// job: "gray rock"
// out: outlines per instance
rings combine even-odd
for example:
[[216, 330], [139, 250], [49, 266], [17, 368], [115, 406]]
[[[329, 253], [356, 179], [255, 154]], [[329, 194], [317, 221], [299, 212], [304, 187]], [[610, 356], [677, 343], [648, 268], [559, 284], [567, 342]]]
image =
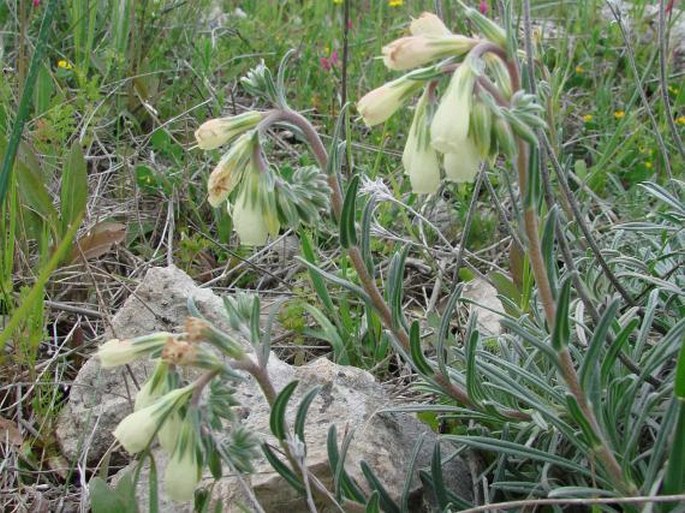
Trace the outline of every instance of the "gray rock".
[[[343, 434], [352, 431], [354, 435], [346, 457], [346, 470], [364, 489], [368, 489], [359, 465], [360, 461], [366, 461], [385, 485], [391, 496], [399, 497], [406, 481], [406, 468], [416, 442], [423, 433], [424, 441], [418, 462], [419, 467], [428, 467], [436, 436], [429, 428], [408, 414], [383, 411], [391, 405], [383, 389], [368, 372], [319, 359], [301, 367], [290, 366], [271, 354], [267, 370], [277, 391], [294, 379], [300, 382], [286, 415], [291, 424], [301, 397], [314, 386], [321, 386], [320, 392], [310, 407], [305, 430], [307, 449], [306, 463], [309, 472], [330, 488], [332, 481], [328, 463], [326, 441], [329, 427], [336, 424], [341, 444]], [[73, 385], [69, 401], [59, 419], [57, 435], [64, 454], [70, 459], [97, 463], [113, 444], [112, 432], [120, 420], [131, 411], [131, 399], [151, 368], [150, 362], [137, 362], [125, 370], [106, 371], [101, 369], [95, 357], [82, 368]], [[113, 330], [119, 338], [136, 336], [160, 330], [175, 331], [187, 316], [186, 297], [193, 297], [201, 312], [219, 325], [224, 325], [222, 300], [210, 291], [196, 286], [189, 277], [176, 268], [150, 270], [138, 288], [113, 319]], [[254, 509], [245, 490], [250, 489], [265, 511], [288, 511], [294, 513], [307, 511], [304, 501], [276, 474], [265, 460], [256, 461], [255, 473], [241, 478], [227, 473], [212, 487], [212, 497], [224, 503], [224, 511], [237, 512], [241, 503], [249, 511]], [[235, 398], [241, 402], [241, 421], [249, 430], [273, 445], [278, 445], [269, 432], [269, 406], [253, 379], [249, 378], [237, 386]], [[467, 498], [471, 495], [471, 482], [468, 470], [461, 460], [453, 459], [444, 473], [457, 476], [455, 493]], [[172, 512], [192, 511], [192, 505], [173, 503], [164, 492], [164, 485], [160, 483], [160, 510]], [[411, 511], [420, 511], [423, 498], [419, 480], [415, 472], [411, 479], [414, 504]], [[147, 467], [138, 484], [140, 504], [145, 506], [149, 492]], [[161, 481], [167, 456], [158, 448], [153, 448]], [[126, 453], [116, 452], [113, 460], [128, 461]], [[209, 485], [213, 480], [207, 475], [203, 483]]]

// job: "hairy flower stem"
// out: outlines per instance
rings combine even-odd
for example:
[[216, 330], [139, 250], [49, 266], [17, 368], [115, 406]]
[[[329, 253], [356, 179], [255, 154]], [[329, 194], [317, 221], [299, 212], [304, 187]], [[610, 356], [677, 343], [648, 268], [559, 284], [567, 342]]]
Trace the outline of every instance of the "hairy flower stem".
[[[527, 144], [519, 138], [518, 143], [517, 168], [521, 198], [524, 210], [524, 222], [530, 261], [536, 283], [538, 287], [550, 334], [554, 329], [556, 314], [556, 306], [542, 256], [539, 234], [539, 222], [534, 202], [526, 205], [524, 199], [528, 185], [526, 179], [530, 156]], [[620, 465], [608, 444], [580, 382], [569, 348], [565, 347], [557, 352], [558, 362], [561, 375], [598, 441], [594, 450], [617, 490], [626, 495], [636, 495], [638, 491], [633, 484], [626, 480]], [[518, 65], [514, 61], [509, 67], [512, 83], [518, 85], [512, 90], [516, 91], [520, 85], [520, 77]], [[529, 6], [529, 0], [524, 0], [525, 22], [526, 36], [529, 40], [531, 33]], [[531, 44], [527, 43], [529, 66], [532, 66]], [[531, 83], [533, 82], [533, 70], [529, 68]]]
[[[403, 328], [394, 324], [391, 310], [385, 301], [382, 294], [368, 270], [364, 262], [360, 249], [356, 244], [348, 248], [349, 257], [357, 273], [362, 286], [370, 297], [374, 308], [378, 313], [385, 328], [389, 330], [405, 351], [410, 352], [410, 341], [409, 336]], [[260, 125], [260, 129], [265, 130], [271, 124], [278, 122], [287, 122], [299, 128], [306, 138], [321, 169], [325, 170], [329, 169], [329, 156], [318, 134], [309, 121], [299, 113], [289, 110], [274, 110], [266, 116]], [[328, 183], [331, 190], [331, 202], [334, 216], [336, 221], [340, 219], [344, 197], [335, 170], [329, 170], [328, 176]], [[450, 397], [467, 406], [476, 408], [463, 388], [451, 382], [447, 376], [442, 376], [436, 380]]]

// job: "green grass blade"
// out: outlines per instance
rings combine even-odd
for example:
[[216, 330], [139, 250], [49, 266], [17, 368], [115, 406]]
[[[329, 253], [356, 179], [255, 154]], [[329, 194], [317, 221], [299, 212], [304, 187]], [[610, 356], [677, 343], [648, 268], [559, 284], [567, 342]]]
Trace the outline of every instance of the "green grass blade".
[[348, 248], [357, 244], [357, 237], [355, 223], [356, 202], [360, 179], [359, 175], [355, 175], [351, 178], [346, 191], [341, 215], [339, 228], [340, 232], [340, 243], [343, 248]]
[[7, 193], [13, 166], [25, 124], [29, 115], [29, 111], [33, 98], [35, 84], [41, 64], [42, 56], [56, 7], [54, 0], [46, 0], [43, 9], [44, 13], [35, 47], [20, 100], [13, 128], [10, 135], [0, 171], [0, 207], [2, 207]]

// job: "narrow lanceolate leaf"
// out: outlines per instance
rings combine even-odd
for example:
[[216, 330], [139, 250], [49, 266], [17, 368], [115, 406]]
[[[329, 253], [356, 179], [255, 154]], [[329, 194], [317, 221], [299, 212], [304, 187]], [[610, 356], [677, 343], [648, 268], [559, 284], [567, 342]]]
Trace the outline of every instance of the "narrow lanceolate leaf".
[[410, 331], [410, 349], [412, 362], [417, 371], [422, 375], [426, 377], [431, 377], [434, 375], [434, 371], [425, 358], [421, 347], [420, 332], [420, 326], [418, 321], [414, 321], [411, 326]]
[[372, 490], [376, 490], [379, 494], [380, 503], [383, 510], [387, 513], [400, 513], [400, 509], [391, 497], [383, 485], [376, 476], [366, 461], [362, 460], [360, 466], [363, 474]]
[[466, 386], [469, 399], [476, 404], [480, 404], [486, 398], [478, 372], [477, 366], [478, 366], [476, 355], [480, 339], [480, 335], [477, 329], [477, 315], [472, 313], [469, 321], [466, 338]]
[[[309, 269], [308, 273], [312, 282], [313, 287], [319, 299], [327, 310], [329, 312], [335, 312], [335, 309], [324, 280], [320, 274]], [[309, 263], [316, 267], [317, 262], [312, 243], [309, 234], [303, 231], [300, 234], [302, 254], [303, 258]]]
[[446, 377], [448, 376], [447, 367], [445, 361], [446, 356], [445, 351], [445, 344], [458, 300], [460, 299], [463, 288], [463, 283], [459, 283], [448, 299], [448, 301], [442, 317], [437, 336], [436, 347], [438, 366], [441, 374]]
[[571, 415], [581, 429], [587, 440], [590, 449], [600, 446], [600, 440], [592, 428], [590, 423], [581, 410], [576, 400], [572, 395], [568, 394], [566, 398], [567, 407]]
[[371, 495], [368, 501], [365, 509], [365, 513], [380, 513], [380, 497], [378, 492], [374, 491]]
[[343, 442], [343, 453], [339, 454], [337, 443], [337, 431], [335, 425], [331, 425], [328, 432], [327, 441], [327, 448], [329, 464], [334, 480], [334, 491], [337, 499], [340, 500], [343, 498], [350, 499], [362, 504], [366, 501], [364, 494], [354, 480], [352, 480], [345, 470], [344, 463], [347, 448], [351, 439], [351, 433], [347, 434]]
[[276, 398], [273, 405], [270, 416], [270, 428], [275, 437], [280, 440], [284, 440], [286, 436], [285, 418], [285, 414], [288, 402], [298, 384], [298, 381], [292, 381], [286, 385]]
[[355, 221], [356, 199], [360, 180], [359, 175], [354, 175], [350, 181], [345, 196], [340, 221], [340, 243], [343, 248], [348, 248], [357, 244]]
[[406, 473], [405, 482], [400, 500], [400, 513], [409, 513], [409, 500], [415, 468], [417, 463], [418, 456], [423, 445], [424, 438], [427, 433], [422, 433], [416, 442], [414, 447], [408, 464], [406, 468]]
[[394, 254], [390, 262], [388, 278], [386, 290], [387, 300], [391, 308], [393, 323], [396, 327], [403, 326], [406, 330], [406, 323], [402, 306], [404, 271], [406, 257], [408, 252], [409, 246], [405, 246], [400, 252]]
[[562, 284], [559, 295], [555, 323], [554, 331], [552, 335], [552, 346], [556, 351], [560, 351], [567, 347], [570, 339], [570, 331], [569, 312], [571, 285], [571, 278], [567, 277]]
[[285, 479], [298, 493], [303, 494], [305, 493], [305, 489], [300, 480], [292, 470], [279, 459], [267, 443], [262, 443], [262, 449], [266, 458], [273, 469]]
[[321, 389], [320, 385], [315, 387], [308, 391], [299, 405], [295, 420], [294, 431], [298, 438], [303, 442], [305, 442], [304, 431], [305, 423], [308, 410], [312, 402]]
[[602, 385], [606, 386], [611, 378], [611, 372], [620, 352], [632, 333], [633, 333], [639, 324], [639, 319], [633, 318], [621, 331], [614, 340], [602, 360], [600, 372], [600, 376]]
[[558, 206], [554, 205], [548, 214], [545, 223], [541, 243], [541, 247], [545, 264], [547, 275], [554, 294], [556, 296], [558, 281], [558, 269], [556, 259], [556, 252], [554, 251], [555, 233], [555, 229], [558, 216]]
[[370, 275], [374, 275], [374, 265], [371, 252], [370, 233], [373, 214], [376, 204], [375, 198], [371, 196], [364, 206], [360, 229], [360, 250], [365, 264]]
[[433, 480], [433, 484], [435, 495], [437, 499], [440, 510], [443, 511], [447, 506], [449, 502], [442, 471], [442, 461], [440, 447], [440, 442], [436, 441], [431, 462], [431, 476]]
[[65, 233], [69, 225], [82, 215], [86, 207], [88, 189], [87, 168], [86, 161], [79, 143], [76, 140], [72, 145], [62, 176], [60, 193], [61, 233]]
[[[678, 409], [679, 407], [678, 417], [674, 431], [674, 435], [666, 470], [662, 491], [663, 495], [680, 494], [685, 491], [685, 460], [682, 456], [685, 452], [685, 401], [679, 399]], [[676, 505], [672, 505], [663, 509], [669, 511]]]
[[602, 350], [605, 346], [605, 340], [618, 311], [619, 305], [619, 300], [614, 300], [605, 311], [596, 326], [593, 335], [586, 351], [580, 369], [579, 374], [580, 384], [587, 393], [592, 382], [598, 383], [599, 375], [598, 376], [599, 364], [603, 359]]
[[343, 287], [352, 292], [368, 303], [371, 303], [371, 300], [367, 293], [360, 287], [354, 284], [349, 281], [321, 269], [315, 265], [301, 258], [297, 257], [295, 258], [304, 265], [311, 271], [334, 283]]
[[675, 379], [674, 392], [678, 402], [678, 418], [676, 423], [670, 455], [664, 479], [663, 494], [676, 494], [685, 492], [685, 460], [682, 456], [685, 452], [685, 342], [682, 342], [677, 363]]

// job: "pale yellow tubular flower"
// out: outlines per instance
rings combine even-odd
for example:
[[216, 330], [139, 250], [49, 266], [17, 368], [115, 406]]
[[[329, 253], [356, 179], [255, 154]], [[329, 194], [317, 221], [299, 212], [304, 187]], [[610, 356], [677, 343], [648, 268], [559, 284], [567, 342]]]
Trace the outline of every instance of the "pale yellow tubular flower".
[[426, 89], [417, 104], [415, 113], [404, 150], [402, 160], [405, 172], [409, 176], [413, 192], [420, 194], [429, 194], [437, 191], [440, 181], [440, 167], [437, 154], [429, 142], [428, 127], [426, 123], [426, 105], [428, 101], [428, 90]]
[[481, 161], [480, 153], [475, 143], [470, 137], [463, 141], [459, 152], [445, 154], [443, 163], [445, 170], [447, 180], [459, 183], [469, 182], [473, 181], [478, 172]]
[[209, 120], [202, 124], [195, 132], [195, 137], [198, 144], [199, 148], [206, 150], [214, 149], [228, 143], [233, 139], [246, 131], [256, 127], [263, 117], [261, 113], [253, 111], [249, 111], [233, 117], [218, 118]]
[[435, 113], [431, 126], [431, 144], [438, 151], [442, 153], [458, 153], [468, 135], [470, 115], [475, 75], [470, 65], [466, 61], [456, 69]]
[[439, 58], [462, 55], [467, 52], [477, 44], [476, 40], [460, 35], [436, 36], [417, 35], [400, 38], [394, 41], [382, 49], [384, 64], [391, 70], [405, 70], [420, 66]]
[[252, 157], [255, 143], [255, 134], [253, 130], [242, 135], [222, 158], [211, 174], [208, 180], [208, 202], [215, 208], [221, 205], [227, 198], [230, 193], [241, 180], [247, 165]]
[[269, 235], [276, 237], [280, 228], [275, 212], [271, 211], [268, 199], [259, 197], [270, 192], [266, 191], [260, 191], [258, 171], [252, 170], [253, 177], [249, 177], [239, 193], [232, 211], [233, 227], [243, 245], [250, 246], [260, 246], [265, 244]]
[[159, 443], [161, 447], [167, 454], [171, 455], [174, 451], [183, 422], [183, 418], [176, 412], [172, 412], [158, 431], [157, 434]]
[[402, 77], [371, 91], [359, 100], [357, 104], [357, 108], [367, 126], [371, 127], [385, 121], [393, 115], [422, 84], [419, 82]]
[[126, 340], [113, 339], [100, 346], [97, 354], [102, 368], [111, 368], [130, 363], [152, 352], [161, 348], [172, 335], [166, 332], [162, 332]]
[[193, 389], [192, 387], [184, 387], [170, 392], [160, 398], [152, 404], [129, 415], [122, 420], [113, 433], [115, 437], [129, 453], [134, 454], [143, 450], [147, 447], [162, 421], [166, 418], [171, 411], [179, 407], [182, 401], [188, 398]]
[[190, 501], [193, 497], [195, 488], [201, 477], [201, 463], [198, 456], [196, 425], [187, 416], [182, 423], [173, 453], [166, 467], [164, 480], [166, 493], [173, 500], [179, 502]]
[[452, 34], [439, 17], [432, 13], [428, 12], [424, 12], [417, 18], [412, 20], [410, 24], [410, 34], [415, 35], [444, 36]]

